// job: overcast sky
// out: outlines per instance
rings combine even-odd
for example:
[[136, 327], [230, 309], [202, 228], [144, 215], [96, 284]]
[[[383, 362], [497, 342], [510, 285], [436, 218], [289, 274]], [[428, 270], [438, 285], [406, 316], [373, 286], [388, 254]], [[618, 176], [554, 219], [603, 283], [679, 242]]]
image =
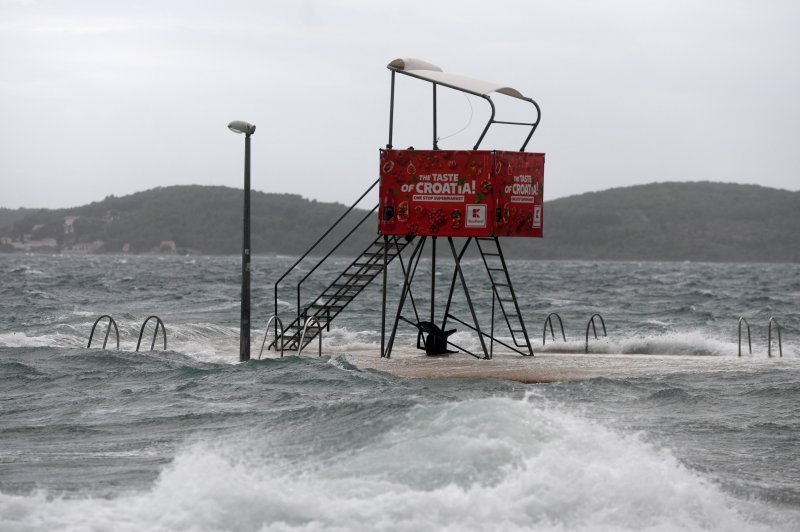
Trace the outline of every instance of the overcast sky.
[[[706, 180], [756, 184], [792, 190], [800, 189], [800, 2], [789, 0], [447, 1], [423, 0], [216, 1], [0, 0], [0, 207], [68, 207], [156, 187], [181, 184], [242, 186], [244, 138], [228, 131], [226, 123], [238, 118], [258, 125], [252, 140], [252, 187], [258, 191], [295, 193], [320, 200], [350, 204], [378, 175], [378, 150], [387, 143], [390, 74], [385, 64], [398, 57], [420, 57], [450, 72], [510, 85], [541, 104], [543, 118], [528, 150], [546, 153], [545, 200], [597, 190], [660, 181]], [[431, 147], [430, 86], [403, 76], [398, 83], [395, 147]], [[485, 102], [441, 89], [439, 134], [441, 147], [470, 149], [487, 114]], [[510, 126], [487, 139], [484, 148], [518, 149], [525, 132]], [[494, 95], [500, 120], [525, 120], [531, 115], [504, 95]]]

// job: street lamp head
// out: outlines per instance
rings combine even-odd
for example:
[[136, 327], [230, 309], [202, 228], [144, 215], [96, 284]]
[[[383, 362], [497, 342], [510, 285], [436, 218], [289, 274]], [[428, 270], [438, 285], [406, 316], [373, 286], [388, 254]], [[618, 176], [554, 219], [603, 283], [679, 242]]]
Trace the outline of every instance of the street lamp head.
[[228, 128], [232, 131], [236, 133], [243, 133], [247, 135], [250, 135], [254, 133], [256, 129], [256, 126], [244, 121], [237, 120], [229, 123]]

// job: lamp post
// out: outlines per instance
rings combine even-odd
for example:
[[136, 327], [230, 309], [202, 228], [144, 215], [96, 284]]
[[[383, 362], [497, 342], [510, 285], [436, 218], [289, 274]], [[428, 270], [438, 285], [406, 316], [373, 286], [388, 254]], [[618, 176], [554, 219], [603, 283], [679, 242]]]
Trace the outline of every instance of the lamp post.
[[251, 264], [250, 235], [250, 137], [255, 132], [256, 126], [243, 121], [232, 121], [227, 125], [232, 132], [245, 134], [244, 198], [243, 219], [242, 279], [241, 298], [240, 333], [240, 361], [250, 361], [250, 280]]

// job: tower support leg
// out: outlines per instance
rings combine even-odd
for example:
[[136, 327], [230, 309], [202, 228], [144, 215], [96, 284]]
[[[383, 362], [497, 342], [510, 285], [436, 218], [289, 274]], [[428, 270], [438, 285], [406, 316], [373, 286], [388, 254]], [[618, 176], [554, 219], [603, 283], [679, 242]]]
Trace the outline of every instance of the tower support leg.
[[460, 266], [460, 258], [455, 248], [452, 237], [447, 237], [456, 266], [456, 271], [460, 279], [475, 327], [484, 355], [485, 360], [491, 358], [487, 349], [485, 341], [483, 337], [477, 317], [462, 270]]

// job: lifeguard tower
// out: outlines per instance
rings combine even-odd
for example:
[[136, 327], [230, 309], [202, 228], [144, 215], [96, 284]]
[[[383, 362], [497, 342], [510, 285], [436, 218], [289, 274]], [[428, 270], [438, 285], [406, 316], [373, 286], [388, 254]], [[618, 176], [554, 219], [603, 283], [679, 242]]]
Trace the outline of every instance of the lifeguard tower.
[[[399, 326], [403, 323], [417, 330], [416, 347], [431, 356], [462, 352], [478, 358], [491, 359], [495, 342], [523, 356], [533, 356], [533, 351], [501, 247], [500, 237], [541, 237], [543, 229], [543, 198], [544, 154], [525, 151], [540, 121], [541, 113], [537, 103], [513, 88], [463, 76], [443, 72], [438, 66], [416, 59], [407, 58], [391, 61], [387, 66], [391, 74], [388, 144], [380, 151], [379, 178], [356, 202], [275, 284], [275, 337], [268, 347], [278, 350], [302, 350], [315, 338], [379, 275], [382, 281], [381, 356], [390, 358]], [[396, 75], [404, 75], [432, 85], [433, 139], [431, 150], [395, 149], [392, 144], [394, 129]], [[490, 106], [490, 116], [471, 150], [439, 149], [437, 131], [437, 91], [441, 88], [462, 92], [483, 99]], [[332, 250], [297, 283], [297, 318], [284, 330], [278, 331], [278, 286], [294, 269], [377, 185], [380, 201]], [[377, 210], [378, 237], [307, 306], [301, 304], [300, 286], [328, 257], [368, 219], [372, 219]], [[462, 268], [462, 259], [474, 242], [481, 257], [492, 293], [491, 323], [481, 328]], [[417, 267], [428, 242], [431, 256], [430, 319], [421, 319], [412, 294]], [[481, 144], [493, 125], [519, 126], [527, 130], [519, 151], [481, 150]], [[446, 238], [453, 260], [449, 289], [438, 324], [436, 308], [437, 239]], [[491, 95], [495, 93], [531, 104], [534, 119], [528, 122], [497, 120]], [[403, 283], [396, 310], [388, 308], [387, 297], [389, 264], [398, 258], [403, 272]], [[477, 333], [481, 352], [476, 353], [453, 343], [449, 338], [456, 330], [446, 328], [454, 323]], [[468, 320], [452, 314], [452, 302], [457, 285], [463, 291], [470, 314]], [[495, 314], [502, 315], [511, 342], [502, 340], [495, 335]], [[403, 315], [408, 299], [413, 307], [413, 317]], [[410, 256], [402, 257], [406, 247], [411, 249]]]

